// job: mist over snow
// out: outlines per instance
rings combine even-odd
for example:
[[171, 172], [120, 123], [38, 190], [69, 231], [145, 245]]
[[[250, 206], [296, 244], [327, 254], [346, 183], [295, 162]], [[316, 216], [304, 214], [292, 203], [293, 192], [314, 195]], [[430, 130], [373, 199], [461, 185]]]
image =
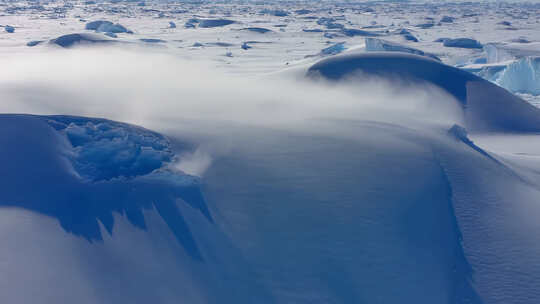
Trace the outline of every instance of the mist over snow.
[[352, 119], [367, 118], [391, 122], [413, 120], [449, 126], [460, 121], [460, 109], [449, 95], [434, 86], [422, 85], [418, 87], [401, 86], [374, 79], [359, 83], [330, 84], [323, 81], [315, 83], [307, 81], [297, 72], [283, 72], [278, 76], [261, 76], [243, 77], [239, 75], [228, 75], [203, 63], [195, 63], [166, 54], [153, 53], [143, 49], [133, 50], [111, 49], [78, 49], [68, 52], [56, 52], [7, 56], [0, 59], [7, 72], [2, 74], [2, 99], [6, 101], [0, 107], [3, 112], [11, 112], [39, 114], [71, 114], [107, 118], [136, 123], [155, 128], [175, 120], [191, 120], [209, 123], [224, 122], [272, 126], [296, 124], [313, 119]]

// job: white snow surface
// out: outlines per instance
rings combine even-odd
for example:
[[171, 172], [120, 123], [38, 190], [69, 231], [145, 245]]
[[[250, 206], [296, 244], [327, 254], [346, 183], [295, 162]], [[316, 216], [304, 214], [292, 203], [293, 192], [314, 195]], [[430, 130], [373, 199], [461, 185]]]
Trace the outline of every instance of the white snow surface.
[[[540, 108], [539, 3], [466, 2], [256, 2], [92, 1], [0, 1], [0, 257], [0, 303], [365, 303], [540, 304], [540, 144], [538, 112], [526, 102]], [[406, 53], [435, 55], [444, 64], [461, 69], [447, 88], [440, 82], [394, 77], [399, 68], [388, 66], [390, 77], [377, 68], [338, 79], [308, 78], [308, 69], [323, 58], [346, 59], [368, 51], [387, 52], [396, 59], [409, 60]], [[481, 42], [483, 49], [448, 48], [440, 38], [470, 38]], [[344, 66], [328, 64], [330, 74], [352, 66], [345, 60]], [[453, 22], [439, 22], [443, 16], [453, 17]], [[461, 70], [469, 71], [493, 83], [486, 82]], [[405, 40], [405, 31], [419, 41]], [[85, 25], [100, 20], [96, 27]]]

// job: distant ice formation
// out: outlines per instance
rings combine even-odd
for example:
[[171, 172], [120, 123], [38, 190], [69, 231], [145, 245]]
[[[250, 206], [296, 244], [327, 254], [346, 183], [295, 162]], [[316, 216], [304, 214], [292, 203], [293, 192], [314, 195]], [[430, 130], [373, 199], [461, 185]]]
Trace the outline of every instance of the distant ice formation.
[[229, 25], [235, 23], [235, 21], [227, 19], [201, 19], [197, 22], [200, 28], [205, 28], [220, 27]]
[[436, 25], [432, 22], [427, 22], [429, 23], [425, 23], [414, 25], [417, 27], [423, 29], [427, 29], [431, 28]]
[[489, 75], [485, 75], [487, 79], [514, 93], [518, 93], [534, 95], [540, 95], [540, 57], [525, 57], [502, 67], [484, 68], [488, 71], [494, 71]]
[[382, 35], [376, 32], [356, 29], [346, 28], [344, 28], [340, 31], [346, 36], [352, 37], [356, 36], [371, 37], [381, 36]]
[[103, 44], [114, 43], [115, 41], [102, 36], [96, 34], [82, 33], [77, 33], [71, 34], [64, 35], [54, 39], [50, 40], [50, 43], [66, 48], [69, 48], [78, 45], [84, 45]]
[[442, 23], [453, 23], [455, 19], [454, 17], [447, 16], [443, 16], [440, 21]]
[[288, 16], [288, 12], [284, 10], [280, 9], [264, 9], [259, 11], [259, 14], [276, 16], [279, 17], [283, 17]]
[[482, 49], [483, 47], [481, 43], [480, 43], [476, 40], [468, 38], [458, 38], [454, 39], [445, 39], [442, 44], [446, 47], [447, 47], [467, 48], [472, 49]]
[[401, 52], [414, 54], [424, 56], [440, 61], [438, 57], [432, 54], [410, 47], [402, 45], [392, 42], [381, 39], [375, 38], [365, 38], [366, 47], [366, 51], [373, 52], [379, 52], [383, 51], [394, 52]]
[[97, 20], [99, 21], [96, 21], [90, 22], [86, 24], [85, 29], [89, 30], [93, 30], [97, 32], [110, 33], [132, 33], [132, 32], [122, 25], [117, 23], [118, 24], [115, 24], [109, 21]]
[[44, 41], [34, 40], [33, 41], [29, 41], [26, 45], [29, 47], [32, 47], [42, 43]]
[[335, 55], [339, 54], [343, 52], [347, 49], [345, 42], [341, 42], [333, 44], [332, 45], [321, 50], [318, 54], [314, 55], [310, 55], [306, 56], [307, 58], [315, 56], [324, 56]]
[[161, 39], [151, 38], [142, 38], [140, 39], [139, 40], [146, 43], [165, 43], [166, 41]]
[[487, 63], [497, 63], [519, 59], [526, 57], [535, 56], [540, 56], [540, 43], [524, 43], [511, 43], [507, 44], [497, 43], [489, 43], [484, 46], [484, 51], [486, 54], [487, 59]]
[[248, 28], [241, 29], [243, 30], [258, 33], [265, 34], [263, 33], [273, 32], [270, 30], [265, 28], [255, 27], [248, 27]]

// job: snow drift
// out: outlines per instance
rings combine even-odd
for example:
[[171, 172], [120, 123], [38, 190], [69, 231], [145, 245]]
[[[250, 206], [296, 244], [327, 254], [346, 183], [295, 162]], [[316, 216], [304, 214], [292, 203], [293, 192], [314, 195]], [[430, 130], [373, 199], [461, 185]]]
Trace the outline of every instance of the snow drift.
[[[484, 138], [474, 138], [475, 120], [488, 130], [534, 130], [537, 115], [509, 93], [473, 75], [420, 56], [393, 53], [337, 56], [306, 68], [250, 79], [219, 75], [219, 71], [166, 55], [73, 49], [36, 57], [25, 56], [24, 60], [2, 59], [10, 74], [0, 76], [2, 111], [42, 114], [64, 112], [128, 120], [160, 132], [105, 119], [70, 116], [0, 115], [0, 221], [3, 244], [0, 267], [0, 293], [12, 303], [146, 303], [154, 301], [176, 303], [404, 303], [538, 303], [540, 275], [538, 237], [540, 178], [534, 156], [501, 153], [483, 147]], [[517, 144], [534, 143], [538, 135], [529, 134]], [[46, 80], [34, 71], [51, 71]], [[306, 73], [321, 80], [304, 79]]]
[[333, 57], [322, 61], [309, 68], [307, 76], [311, 78], [321, 77], [332, 80], [348, 79], [355, 82], [354, 79], [381, 78], [405, 82], [406, 86], [421, 83], [428, 83], [438, 86], [456, 98], [462, 105], [467, 128], [474, 131], [519, 131], [536, 132], [540, 131], [540, 110], [496, 85], [465, 71], [416, 55], [385, 53], [369, 53], [365, 54], [346, 55]]

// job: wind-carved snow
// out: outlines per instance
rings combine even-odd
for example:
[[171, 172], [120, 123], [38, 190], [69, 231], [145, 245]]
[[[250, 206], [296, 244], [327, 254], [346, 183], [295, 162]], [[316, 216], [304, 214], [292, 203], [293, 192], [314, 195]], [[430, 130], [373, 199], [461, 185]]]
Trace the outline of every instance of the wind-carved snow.
[[[207, 222], [214, 223], [199, 187], [199, 179], [169, 166], [169, 162], [174, 156], [166, 139], [159, 134], [136, 126], [100, 119], [62, 116], [0, 115], [0, 143], [3, 147], [0, 151], [1, 158], [11, 162], [3, 162], [3, 174], [1, 179], [2, 206], [16, 206], [56, 218], [65, 231], [84, 238], [91, 242], [103, 240], [102, 227], [112, 236], [115, 224], [115, 215], [122, 215], [134, 226], [143, 230], [147, 229], [144, 212], [154, 210], [158, 213], [189, 256], [196, 260], [204, 259], [188, 225], [177, 204], [184, 203], [198, 211]], [[17, 135], [20, 129], [27, 130], [27, 135], [23, 137]]]
[[[365, 79], [372, 77], [381, 77], [392, 80], [397, 85], [400, 80], [419, 85], [423, 82], [432, 84], [443, 89], [456, 98], [462, 105], [467, 129], [477, 131], [499, 131], [504, 130], [514, 132], [519, 131], [536, 132], [540, 131], [540, 111], [536, 108], [507, 91], [479, 77], [467, 72], [418, 55], [393, 52], [370, 52], [361, 54], [338, 55], [321, 61], [308, 68], [307, 76], [314, 79], [323, 78], [333, 81], [350, 78]], [[506, 111], [511, 108], [513, 112]]]
[[454, 125], [448, 130], [448, 134], [450, 135], [459, 141], [463, 142], [465, 144], [482, 155], [483, 155], [499, 164], [500, 164], [500, 162], [494, 158], [488, 153], [480, 147], [476, 145], [473, 141], [469, 139], [467, 130], [463, 127], [458, 125]]
[[81, 119], [72, 119], [61, 117], [49, 120], [50, 124], [61, 133], [65, 135], [73, 147], [73, 151], [69, 156], [73, 163], [75, 169], [79, 175], [92, 181], [107, 180], [114, 178], [133, 177], [148, 174], [157, 169], [163, 167], [166, 163], [171, 161], [173, 154], [169, 147], [169, 142], [162, 135], [137, 127], [103, 120]]

